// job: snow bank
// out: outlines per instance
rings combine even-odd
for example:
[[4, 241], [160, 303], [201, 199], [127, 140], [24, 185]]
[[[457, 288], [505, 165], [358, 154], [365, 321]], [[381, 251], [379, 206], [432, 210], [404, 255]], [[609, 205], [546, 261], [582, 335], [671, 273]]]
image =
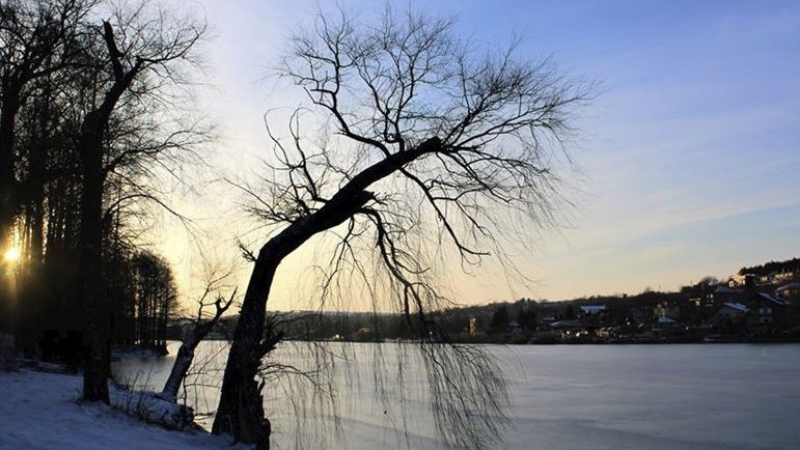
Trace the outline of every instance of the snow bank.
[[[127, 416], [121, 412], [100, 404], [78, 403], [83, 379], [77, 376], [25, 371], [15, 372], [0, 372], [0, 439], [0, 449], [67, 450], [245, 450], [249, 447], [239, 445], [231, 447], [229, 438], [211, 435], [195, 430], [178, 432], [151, 425]], [[148, 411], [155, 411], [158, 416], [167, 409], [164, 401], [156, 398], [152, 393], [138, 397], [114, 387], [112, 397], [115, 402], [133, 400], [147, 406]]]
[[115, 386], [110, 386], [109, 392], [110, 402], [113, 407], [122, 411], [127, 414], [153, 424], [160, 425], [171, 430], [182, 430], [190, 428], [193, 424], [194, 415], [191, 408], [162, 399], [154, 392], [126, 390]]

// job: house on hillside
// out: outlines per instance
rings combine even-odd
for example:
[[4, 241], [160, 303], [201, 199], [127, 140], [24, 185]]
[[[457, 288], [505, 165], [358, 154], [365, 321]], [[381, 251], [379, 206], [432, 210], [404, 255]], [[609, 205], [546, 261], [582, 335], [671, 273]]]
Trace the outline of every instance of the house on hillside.
[[656, 321], [662, 318], [668, 318], [674, 321], [679, 320], [680, 316], [680, 307], [676, 302], [668, 301], [670, 302], [661, 302], [656, 305], [653, 310], [653, 316]]
[[620, 327], [603, 327], [597, 330], [596, 330], [595, 334], [598, 339], [605, 340], [610, 340], [616, 338], [618, 334], [617, 331]]
[[580, 313], [579, 318], [584, 327], [586, 327], [587, 331], [591, 334], [600, 328], [613, 325], [613, 321], [611, 316], [608, 312], [605, 305], [588, 305], [584, 306], [580, 306]]
[[725, 302], [720, 305], [718, 309], [711, 318], [711, 322], [721, 334], [728, 335], [739, 335], [744, 333], [747, 323], [747, 315], [748, 309], [746, 304], [734, 302]]
[[771, 274], [771, 278], [773, 283], [789, 282], [798, 278], [796, 273], [792, 271], [783, 271], [783, 272]]
[[587, 305], [580, 307], [581, 311], [584, 315], [589, 316], [600, 314], [606, 310], [606, 305]]
[[701, 323], [705, 322], [705, 325], [708, 326], [711, 319], [716, 312], [719, 306], [719, 304], [715, 302], [713, 291], [709, 292], [706, 292], [696, 297], [690, 298], [689, 305], [693, 306], [693, 318], [695, 319], [694, 328], [701, 327]]
[[729, 278], [728, 286], [732, 288], [742, 287], [747, 288], [754, 288], [756, 284], [757, 276], [753, 274], [736, 274]]
[[743, 315], [748, 334], [755, 336], [771, 336], [781, 329], [785, 323], [787, 307], [787, 301], [770, 293], [746, 288], [734, 288], [721, 286], [714, 292], [715, 300], [721, 303], [712, 320], [723, 332], [740, 327]]
[[729, 302], [724, 302], [719, 308], [712, 318], [715, 323], [728, 322], [742, 322], [746, 319], [747, 311], [747, 305], [741, 303]]
[[722, 285], [716, 288], [712, 295], [714, 305], [721, 305], [725, 303], [743, 303], [746, 295], [748, 291], [740, 287], [733, 287]]
[[663, 315], [658, 317], [653, 327], [653, 331], [656, 336], [661, 339], [683, 337], [685, 334], [686, 329], [684, 325], [677, 320], [667, 316]]
[[477, 337], [478, 333], [478, 322], [476, 317], [472, 316], [469, 318], [468, 335], [472, 338]]
[[567, 340], [579, 337], [584, 333], [584, 329], [581, 323], [577, 320], [560, 320], [550, 324], [550, 330], [554, 332], [561, 340]]
[[760, 292], [753, 292], [747, 298], [747, 302], [748, 312], [747, 316], [748, 322], [748, 329], [752, 334], [761, 336], [774, 334], [775, 332], [783, 327], [785, 320], [787, 303], [771, 294]]
[[796, 281], [792, 281], [777, 288], [776, 291], [778, 297], [785, 301], [789, 303], [796, 304], [800, 303], [800, 282]]

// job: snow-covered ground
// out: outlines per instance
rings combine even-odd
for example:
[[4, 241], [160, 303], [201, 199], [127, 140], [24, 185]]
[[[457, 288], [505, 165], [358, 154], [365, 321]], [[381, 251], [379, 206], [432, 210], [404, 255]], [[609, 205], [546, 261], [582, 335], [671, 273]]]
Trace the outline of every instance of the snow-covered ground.
[[231, 447], [229, 439], [194, 431], [190, 432], [169, 431], [154, 425], [144, 423], [103, 405], [78, 403], [82, 379], [76, 376], [28, 371], [0, 372], [0, 450], [105, 450], [109, 449], [120, 450], [245, 450], [244, 446]]

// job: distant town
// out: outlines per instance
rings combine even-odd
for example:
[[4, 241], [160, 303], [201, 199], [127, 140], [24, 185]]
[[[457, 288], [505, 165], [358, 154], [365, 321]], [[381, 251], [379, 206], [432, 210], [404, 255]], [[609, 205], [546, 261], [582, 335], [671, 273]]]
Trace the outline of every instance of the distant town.
[[[556, 302], [523, 298], [516, 301], [448, 309], [439, 313], [436, 320], [453, 340], [459, 342], [527, 344], [576, 343], [787, 342], [800, 341], [800, 258], [743, 268], [726, 280], [706, 277], [675, 292], [659, 292], [648, 289], [636, 295], [597, 296]], [[412, 339], [413, 323], [400, 314], [346, 313], [292, 313], [273, 317], [289, 338], [299, 340], [379, 341]], [[217, 335], [221, 338], [231, 326], [232, 318], [222, 325]]]

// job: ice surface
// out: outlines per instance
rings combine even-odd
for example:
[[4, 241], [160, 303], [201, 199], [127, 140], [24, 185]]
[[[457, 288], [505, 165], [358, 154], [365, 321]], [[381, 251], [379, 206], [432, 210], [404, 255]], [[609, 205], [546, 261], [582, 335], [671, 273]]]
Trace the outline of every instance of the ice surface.
[[[800, 344], [730, 344], [674, 345], [494, 346], [486, 347], [505, 368], [513, 403], [510, 409], [511, 427], [504, 432], [504, 449], [557, 450], [590, 449], [627, 450], [798, 450], [800, 446]], [[403, 387], [390, 372], [379, 386], [371, 374], [376, 366], [374, 344], [351, 344], [350, 353], [356, 360], [340, 364], [333, 379], [337, 394], [338, 431], [331, 416], [332, 411], [311, 401], [297, 407], [286, 398], [303, 396], [285, 386], [274, 386], [265, 397], [265, 408], [273, 422], [275, 448], [292, 449], [298, 440], [308, 448], [349, 449], [443, 449], [435, 435], [423, 370], [410, 359], [398, 361], [390, 344], [384, 344], [381, 354], [388, 366], [403, 367]], [[116, 368], [117, 375], [147, 379], [156, 387], [167, 377], [172, 358], [122, 361]], [[296, 364], [305, 358], [296, 351], [297, 342], [282, 347], [275, 358]], [[218, 353], [221, 343], [205, 342], [197, 354], [216, 354], [216, 368], [224, 364], [225, 352]], [[217, 392], [209, 388], [199, 410], [215, 407]], [[211, 370], [211, 379], [221, 375]]]

